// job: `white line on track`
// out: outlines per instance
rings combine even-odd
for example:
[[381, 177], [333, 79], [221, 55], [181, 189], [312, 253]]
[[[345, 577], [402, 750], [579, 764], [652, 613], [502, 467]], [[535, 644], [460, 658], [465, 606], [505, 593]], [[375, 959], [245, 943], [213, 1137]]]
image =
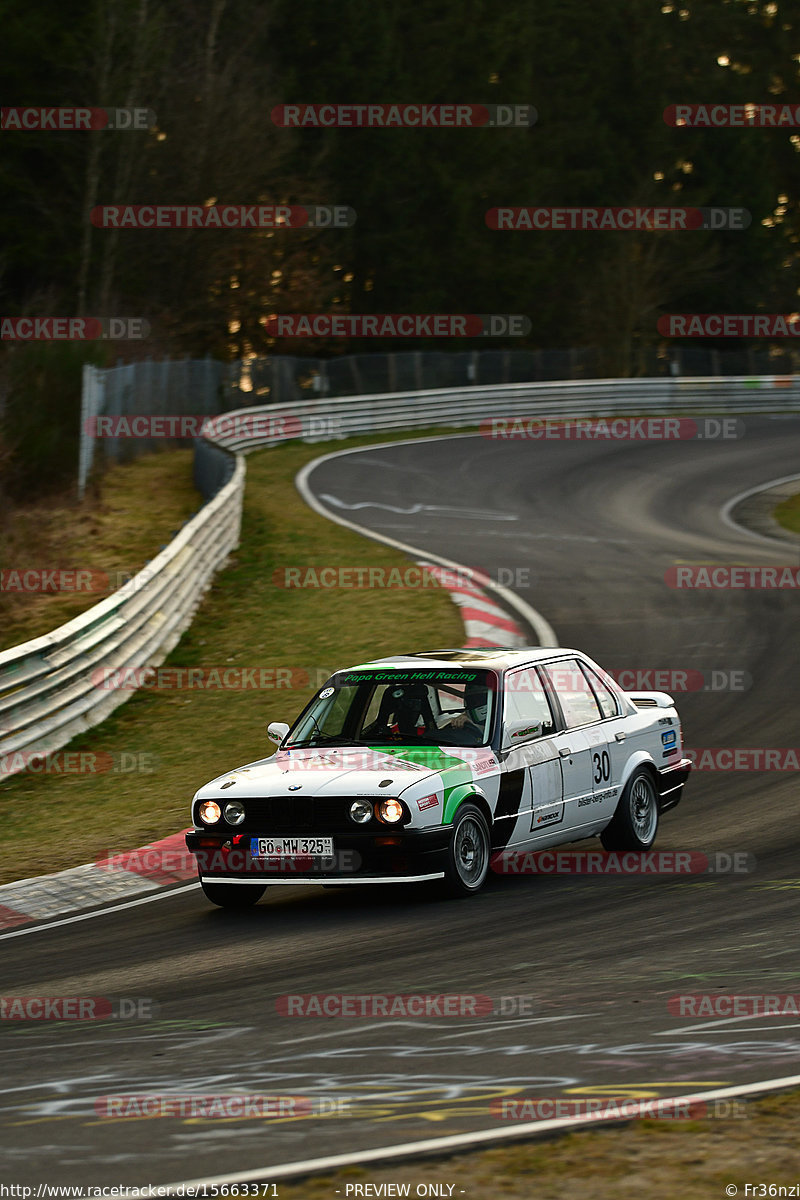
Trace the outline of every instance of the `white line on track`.
[[[161, 1195], [184, 1195], [187, 1188], [218, 1187], [238, 1183], [271, 1181], [335, 1170], [350, 1166], [390, 1162], [394, 1160], [444, 1155], [460, 1150], [471, 1150], [483, 1145], [497, 1144], [555, 1133], [564, 1133], [590, 1126], [606, 1126], [639, 1119], [635, 1116], [608, 1119], [597, 1113], [587, 1113], [565, 1118], [520, 1123], [504, 1128], [493, 1128], [324, 1157], [281, 1163], [222, 1176], [189, 1180], [162, 1185]], [[661, 1105], [676, 1106], [772, 1092], [800, 1085], [800, 1074], [756, 1083], [723, 1088], [660, 1100]]]
[[43, 924], [32, 924], [4, 933], [0, 934], [0, 941], [8, 939], [46, 931], [55, 928], [99, 917], [156, 901], [199, 886], [199, 882], [192, 882], [160, 891], [142, 898], [94, 910]]
[[[396, 446], [482, 436], [478, 433], [440, 435], [375, 444], [356, 449], [335, 451], [320, 457], [305, 465], [297, 475], [295, 481], [297, 488], [305, 502], [320, 515], [373, 540], [379, 541], [414, 557], [438, 564], [456, 572], [466, 572], [470, 569], [461, 564], [368, 529], [333, 512], [321, 503], [311, 490], [308, 480], [313, 470], [322, 464], [341, 457], [378, 450], [390, 449]], [[515, 593], [488, 579], [483, 586], [502, 598], [506, 606], [517, 612], [534, 631], [541, 647], [558, 647], [559, 643], [553, 629], [541, 614], [518, 597]]]

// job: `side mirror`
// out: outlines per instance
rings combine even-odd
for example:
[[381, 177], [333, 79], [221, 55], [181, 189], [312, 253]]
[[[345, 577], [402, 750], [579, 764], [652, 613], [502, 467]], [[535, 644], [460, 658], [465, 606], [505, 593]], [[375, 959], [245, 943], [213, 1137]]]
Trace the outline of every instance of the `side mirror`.
[[275, 721], [270, 723], [267, 728], [267, 734], [272, 741], [279, 745], [288, 733], [290, 728], [288, 724], [284, 722]]

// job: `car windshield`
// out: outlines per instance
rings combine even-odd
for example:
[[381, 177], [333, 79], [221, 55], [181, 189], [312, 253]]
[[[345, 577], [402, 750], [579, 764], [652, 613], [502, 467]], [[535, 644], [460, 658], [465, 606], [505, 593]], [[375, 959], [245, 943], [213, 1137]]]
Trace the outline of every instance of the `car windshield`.
[[497, 677], [490, 670], [446, 669], [438, 670], [343, 671], [333, 677], [296, 721], [285, 742], [285, 746], [358, 745], [380, 746], [391, 745], [484, 746], [490, 741], [494, 718]]

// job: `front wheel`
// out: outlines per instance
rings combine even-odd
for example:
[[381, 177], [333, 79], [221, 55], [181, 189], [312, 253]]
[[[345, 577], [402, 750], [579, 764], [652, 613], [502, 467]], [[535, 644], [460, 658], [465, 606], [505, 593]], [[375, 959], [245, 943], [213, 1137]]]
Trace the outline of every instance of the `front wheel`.
[[632, 776], [624, 788], [612, 820], [600, 836], [603, 847], [610, 851], [643, 851], [649, 849], [654, 842], [658, 826], [659, 812], [656, 791], [652, 776], [646, 769], [638, 769]]
[[490, 840], [487, 822], [481, 810], [476, 805], [464, 804], [457, 812], [449, 847], [447, 865], [445, 871], [445, 887], [450, 894], [459, 896], [470, 895], [478, 891], [484, 883], [488, 872], [490, 853]]
[[205, 882], [201, 880], [201, 886], [204, 893], [211, 902], [223, 908], [236, 909], [244, 909], [255, 905], [261, 898], [266, 889], [265, 885], [233, 884]]

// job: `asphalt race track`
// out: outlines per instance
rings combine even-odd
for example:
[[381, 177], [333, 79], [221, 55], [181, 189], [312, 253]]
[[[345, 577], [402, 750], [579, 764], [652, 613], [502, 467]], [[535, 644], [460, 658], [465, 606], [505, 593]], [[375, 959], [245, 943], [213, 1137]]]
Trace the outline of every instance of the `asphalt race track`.
[[[195, 887], [177, 889], [138, 906], [0, 940], [5, 994], [152, 998], [153, 1018], [80, 1023], [4, 1022], [0, 1034], [0, 1179], [23, 1184], [160, 1184], [502, 1124], [489, 1106], [504, 1096], [668, 1096], [798, 1073], [800, 1016], [680, 1016], [669, 1008], [670, 996], [800, 993], [797, 935], [800, 892], [797, 771], [700, 771], [693, 773], [681, 804], [662, 821], [657, 850], [702, 851], [724, 866], [734, 854], [751, 868], [737, 873], [629, 877], [554, 875], [497, 877], [472, 901], [440, 900], [426, 891], [273, 889], [257, 908], [240, 916], [211, 908]], [[722, 521], [718, 510], [735, 493], [798, 470], [798, 420], [747, 419], [742, 439], [675, 443], [491, 441], [478, 436], [381, 447], [330, 459], [312, 472], [309, 485], [334, 512], [398, 540], [497, 575], [547, 618], [562, 645], [582, 648], [607, 668], [700, 670], [722, 688], [677, 695], [687, 748], [787, 748], [800, 746], [796, 592], [675, 590], [664, 576], [677, 562], [798, 564], [798, 550], [741, 534]], [[495, 1015], [395, 1020], [282, 1017], [276, 1003], [285, 993], [365, 993], [485, 994], [494, 998]], [[102, 1096], [235, 1092], [325, 1099], [328, 1114], [268, 1120], [250, 1113], [231, 1120], [107, 1117]]]

